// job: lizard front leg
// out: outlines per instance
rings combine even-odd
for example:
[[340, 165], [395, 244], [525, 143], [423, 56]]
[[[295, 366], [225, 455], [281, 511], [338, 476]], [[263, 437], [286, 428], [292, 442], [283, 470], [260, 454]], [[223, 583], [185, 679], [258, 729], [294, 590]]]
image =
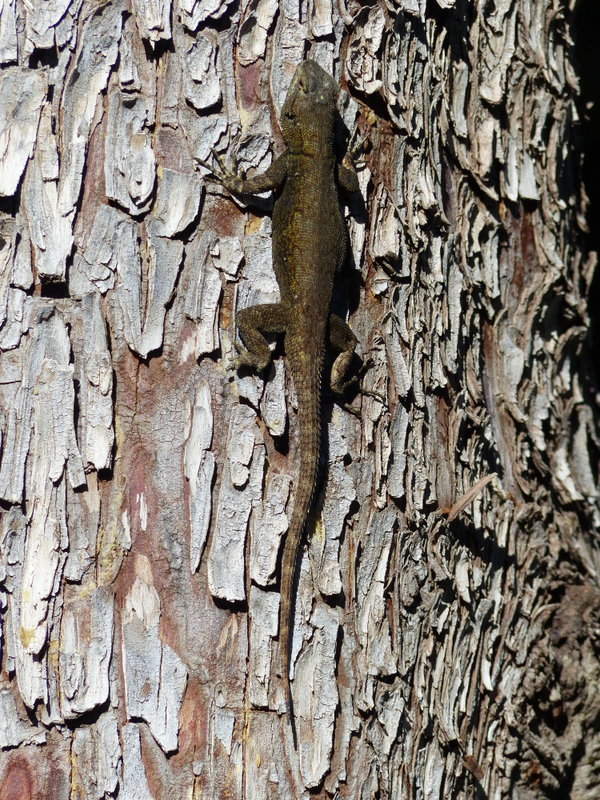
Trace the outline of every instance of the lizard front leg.
[[274, 303], [253, 306], [240, 310], [236, 316], [236, 327], [245, 349], [240, 351], [236, 366], [246, 366], [259, 371], [263, 370], [269, 363], [271, 359], [271, 352], [264, 334], [275, 333], [284, 333], [287, 326], [287, 308], [281, 303]]
[[212, 154], [217, 165], [212, 165], [198, 158], [198, 163], [208, 171], [207, 180], [220, 184], [231, 193], [236, 195], [255, 194], [271, 190], [281, 185], [285, 179], [287, 168], [287, 159], [285, 153], [273, 162], [264, 173], [248, 178], [242, 175], [236, 170], [229, 169], [224, 158], [213, 149]]

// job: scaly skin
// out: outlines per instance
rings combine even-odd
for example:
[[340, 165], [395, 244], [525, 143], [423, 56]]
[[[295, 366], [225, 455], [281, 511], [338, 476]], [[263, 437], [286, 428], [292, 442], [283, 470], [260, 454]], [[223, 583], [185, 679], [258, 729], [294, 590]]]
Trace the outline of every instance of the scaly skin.
[[294, 502], [281, 563], [280, 588], [279, 638], [282, 676], [285, 681], [290, 722], [295, 746], [297, 742], [290, 682], [291, 652], [295, 599], [295, 581], [304, 531], [312, 505], [318, 472], [321, 431], [321, 379], [327, 342], [340, 352], [332, 370], [332, 390], [341, 392], [345, 386], [345, 373], [354, 353], [356, 339], [344, 321], [329, 311], [335, 273], [343, 264], [347, 250], [347, 233], [339, 202], [339, 187], [355, 192], [358, 187], [356, 174], [347, 157], [340, 163], [334, 150], [334, 129], [338, 114], [336, 104], [338, 89], [332, 78], [313, 61], [305, 61], [296, 70], [281, 113], [281, 127], [286, 150], [263, 175], [244, 179], [229, 171], [217, 155], [218, 169], [205, 164], [214, 179], [234, 194], [252, 194], [275, 188], [272, 234], [273, 264], [281, 295], [280, 303], [250, 307], [239, 312], [236, 319], [238, 330], [246, 349], [241, 353], [239, 363], [261, 370], [269, 363], [270, 351], [263, 333], [284, 333], [286, 358], [297, 396], [300, 466], [294, 486]]

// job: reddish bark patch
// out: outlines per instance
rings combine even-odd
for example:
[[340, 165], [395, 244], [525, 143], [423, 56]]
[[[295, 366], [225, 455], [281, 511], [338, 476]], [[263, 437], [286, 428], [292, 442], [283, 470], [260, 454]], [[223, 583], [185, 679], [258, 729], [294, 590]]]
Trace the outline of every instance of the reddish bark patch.
[[33, 781], [28, 764], [23, 758], [14, 758], [7, 768], [2, 779], [0, 786], [0, 800], [33, 800]]
[[261, 77], [264, 67], [260, 60], [255, 63], [239, 67], [237, 76], [237, 87], [239, 99], [244, 110], [250, 113], [264, 104], [265, 100], [262, 96]]

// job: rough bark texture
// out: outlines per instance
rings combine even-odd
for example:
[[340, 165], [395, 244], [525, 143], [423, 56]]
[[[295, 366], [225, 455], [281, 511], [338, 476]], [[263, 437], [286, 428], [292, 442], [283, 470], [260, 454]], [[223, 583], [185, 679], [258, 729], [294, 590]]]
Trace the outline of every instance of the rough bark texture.
[[[594, 798], [600, 794], [598, 424], [579, 356], [588, 327], [586, 302], [595, 262], [582, 247], [583, 208], [575, 135], [578, 121], [571, 35], [573, 3], [566, 0], [389, 0], [380, 3], [204, 0], [109, 2], [0, 0], [0, 360], [2, 526], [0, 533], [0, 799], [293, 798], [306, 796], [352, 798]], [[263, 169], [281, 146], [276, 119], [294, 68], [309, 53], [346, 88], [339, 104], [348, 128], [357, 120], [370, 142], [358, 200], [349, 215], [354, 260], [339, 282], [335, 308], [347, 315], [370, 366], [363, 384], [383, 396], [356, 396], [360, 418], [326, 403], [322, 485], [300, 578], [296, 617], [294, 694], [300, 744], [294, 753], [277, 677], [277, 561], [294, 471], [295, 409], [280, 351], [267, 382], [232, 372], [235, 310], [277, 298], [270, 262], [270, 220], [204, 184], [194, 159], [232, 150], [247, 168]]]

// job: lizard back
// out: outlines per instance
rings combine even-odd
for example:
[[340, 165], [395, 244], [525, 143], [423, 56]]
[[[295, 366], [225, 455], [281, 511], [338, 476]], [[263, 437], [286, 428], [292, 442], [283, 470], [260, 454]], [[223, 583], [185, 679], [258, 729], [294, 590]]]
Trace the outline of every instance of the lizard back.
[[281, 121], [287, 160], [286, 178], [276, 198], [273, 213], [273, 263], [286, 313], [285, 352], [297, 398], [299, 466], [294, 488], [294, 502], [282, 557], [280, 588], [279, 636], [282, 676], [286, 684], [288, 708], [295, 744], [296, 732], [290, 684], [290, 666], [295, 598], [295, 581], [303, 535], [312, 506], [318, 471], [321, 431], [321, 383], [334, 275], [345, 259], [347, 235], [340, 207], [335, 173], [334, 128], [336, 113], [337, 87], [332, 78], [313, 62], [308, 61], [298, 67], [282, 110]]

